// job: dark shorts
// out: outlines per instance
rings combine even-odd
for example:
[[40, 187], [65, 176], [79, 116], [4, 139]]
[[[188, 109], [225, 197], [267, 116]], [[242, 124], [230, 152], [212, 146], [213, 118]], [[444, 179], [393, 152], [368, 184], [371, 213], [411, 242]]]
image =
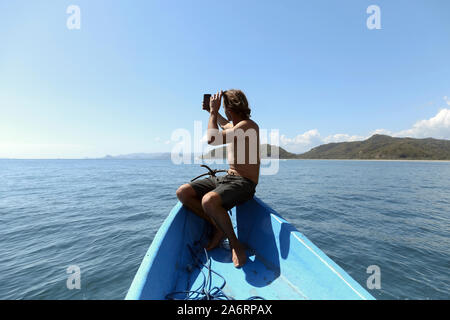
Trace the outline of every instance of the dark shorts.
[[229, 174], [216, 177], [209, 177], [201, 180], [197, 180], [189, 183], [196, 192], [198, 197], [202, 199], [205, 194], [211, 191], [213, 191], [220, 195], [223, 207], [228, 210], [239, 204], [241, 204], [253, 198], [256, 190], [256, 184], [250, 179], [240, 176]]

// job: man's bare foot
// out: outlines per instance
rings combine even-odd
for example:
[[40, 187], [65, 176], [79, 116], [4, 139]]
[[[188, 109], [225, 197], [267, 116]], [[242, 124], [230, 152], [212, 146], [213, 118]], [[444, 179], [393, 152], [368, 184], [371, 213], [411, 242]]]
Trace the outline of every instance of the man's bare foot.
[[208, 252], [209, 251], [217, 247], [221, 242], [224, 237], [225, 236], [223, 232], [217, 229], [214, 232], [214, 233], [208, 244], [205, 248]]
[[234, 264], [236, 268], [242, 267], [246, 262], [247, 259], [245, 247], [240, 244], [239, 245], [232, 248], [232, 259]]

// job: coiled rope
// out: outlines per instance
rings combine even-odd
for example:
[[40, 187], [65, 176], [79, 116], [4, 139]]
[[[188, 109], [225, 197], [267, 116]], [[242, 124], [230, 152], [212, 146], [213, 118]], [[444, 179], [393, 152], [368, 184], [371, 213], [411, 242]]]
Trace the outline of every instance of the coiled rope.
[[[235, 300], [234, 298], [227, 295], [223, 290], [226, 284], [226, 279], [222, 275], [215, 271], [211, 267], [212, 262], [205, 248], [203, 248], [206, 258], [205, 264], [198, 256], [190, 245], [187, 245], [192, 257], [195, 264], [195, 267], [199, 268], [203, 276], [203, 281], [201, 285], [196, 289], [192, 290], [180, 291], [173, 292], [166, 295], [166, 299], [171, 300]], [[223, 281], [220, 287], [218, 286], [212, 286], [212, 277], [213, 273], [220, 277]], [[262, 297], [258, 296], [253, 296], [246, 299], [247, 300], [266, 300]], [[188, 271], [192, 271], [192, 266], [188, 265], [187, 267]], [[183, 295], [183, 298], [179, 299], [176, 298], [177, 295]], [[207, 273], [203, 272], [205, 267], [207, 269]]]

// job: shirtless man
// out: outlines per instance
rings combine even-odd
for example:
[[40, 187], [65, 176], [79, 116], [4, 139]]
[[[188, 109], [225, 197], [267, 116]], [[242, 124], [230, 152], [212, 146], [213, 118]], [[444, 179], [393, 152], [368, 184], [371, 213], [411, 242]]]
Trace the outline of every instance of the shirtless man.
[[[239, 241], [234, 232], [231, 220], [227, 211], [235, 206], [253, 198], [258, 181], [260, 168], [259, 142], [259, 127], [254, 121], [250, 120], [250, 110], [245, 95], [241, 90], [220, 91], [211, 97], [209, 108], [210, 113], [207, 136], [209, 145], [220, 145], [227, 144], [227, 159], [230, 167], [226, 176], [210, 177], [180, 186], [176, 193], [179, 200], [195, 213], [213, 225], [215, 230], [206, 249], [211, 250], [218, 246], [224, 237], [228, 238], [232, 251], [232, 259], [235, 266], [240, 267], [244, 265], [247, 258], [245, 248]], [[224, 112], [229, 121], [218, 113], [223, 96], [224, 102]], [[218, 122], [222, 129], [219, 131]]]

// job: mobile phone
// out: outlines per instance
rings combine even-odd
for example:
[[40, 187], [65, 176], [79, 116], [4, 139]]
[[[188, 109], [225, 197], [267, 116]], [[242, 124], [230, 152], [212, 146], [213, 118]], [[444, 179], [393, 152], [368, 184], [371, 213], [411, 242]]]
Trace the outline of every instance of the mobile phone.
[[203, 100], [203, 104], [202, 109], [205, 110], [209, 111], [210, 109], [210, 102], [211, 94], [204, 94]]

